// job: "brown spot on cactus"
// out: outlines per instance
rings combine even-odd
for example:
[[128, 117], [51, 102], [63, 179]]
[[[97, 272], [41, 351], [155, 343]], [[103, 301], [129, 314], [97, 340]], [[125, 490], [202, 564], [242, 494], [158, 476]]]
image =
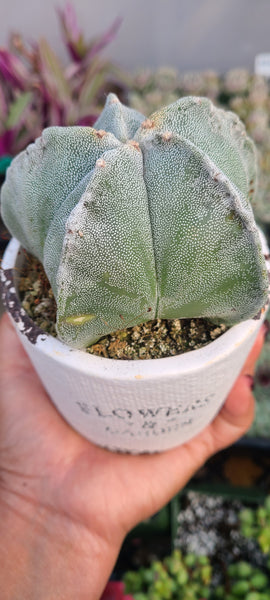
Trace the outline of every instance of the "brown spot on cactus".
[[102, 159], [98, 159], [96, 162], [96, 167], [100, 168], [104, 168], [106, 164], [104, 159], [100, 158]]
[[97, 136], [101, 139], [105, 136], [107, 132], [104, 130], [97, 130], [96, 135], [97, 133]]
[[120, 102], [116, 95], [112, 94], [109, 100], [109, 104], [118, 104]]
[[163, 133], [162, 136], [163, 141], [169, 141], [171, 140], [173, 136], [172, 132], [168, 131], [167, 131]]
[[133, 140], [130, 140], [128, 143], [129, 146], [133, 147], [137, 150], [140, 151], [140, 147], [139, 143]]
[[143, 129], [151, 129], [155, 127], [155, 125], [154, 121], [150, 119], [145, 119], [147, 120], [143, 121], [142, 125], [141, 125]]

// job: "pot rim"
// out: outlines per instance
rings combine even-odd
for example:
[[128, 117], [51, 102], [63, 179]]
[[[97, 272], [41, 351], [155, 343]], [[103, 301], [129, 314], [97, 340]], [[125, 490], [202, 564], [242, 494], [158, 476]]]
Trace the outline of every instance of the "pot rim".
[[[37, 348], [40, 352], [51, 355], [57, 361], [72, 369], [78, 369], [83, 372], [94, 373], [96, 377], [122, 379], [133, 377], [138, 380], [190, 372], [203, 369], [209, 364], [222, 360], [232, 352], [236, 346], [242, 345], [260, 326], [265, 318], [266, 306], [252, 319], [247, 320], [233, 326], [214, 341], [201, 348], [182, 354], [163, 358], [140, 360], [121, 360], [101, 357], [90, 354], [83, 350], [74, 349], [43, 331], [35, 324], [22, 307], [15, 288], [13, 272], [17, 257], [21, 247], [20, 243], [16, 238], [12, 238], [7, 246], [3, 256], [1, 269], [2, 291], [2, 297], [4, 305], [10, 317], [20, 334], [26, 336], [29, 342]], [[261, 234], [263, 250], [269, 257], [266, 239]]]

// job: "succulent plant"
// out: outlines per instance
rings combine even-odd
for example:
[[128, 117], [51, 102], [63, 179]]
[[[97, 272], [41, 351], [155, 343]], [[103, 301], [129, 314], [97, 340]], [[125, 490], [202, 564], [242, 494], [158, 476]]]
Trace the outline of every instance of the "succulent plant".
[[269, 600], [270, 596], [269, 589], [269, 575], [245, 561], [240, 561], [230, 564], [225, 572], [225, 584], [215, 584], [212, 564], [206, 556], [193, 554], [184, 554], [178, 550], [174, 550], [172, 554], [161, 561], [153, 561], [149, 567], [142, 567], [137, 571], [128, 571], [124, 577], [125, 590], [130, 593], [135, 600], [223, 600], [236, 600], [240, 598], [247, 600]]
[[81, 348], [93, 343], [105, 334], [157, 318], [181, 318], [204, 317], [215, 323], [230, 325], [254, 316], [267, 301], [268, 279], [257, 230], [249, 200], [253, 196], [256, 182], [255, 148], [236, 115], [216, 108], [209, 99], [192, 97], [183, 98], [155, 113], [149, 118], [121, 104], [115, 94], [109, 94], [105, 108], [93, 127], [53, 127], [45, 129], [41, 137], [13, 160], [2, 189], [2, 216], [7, 227], [27, 250], [40, 259], [50, 280], [57, 304], [57, 327], [59, 338], [72, 346]]
[[239, 514], [242, 533], [246, 538], [253, 538], [257, 540], [262, 552], [268, 557], [268, 567], [270, 567], [270, 496], [267, 496], [263, 504], [255, 508], [245, 508]]
[[157, 560], [153, 561], [149, 567], [141, 567], [137, 572], [129, 571], [125, 574], [124, 578], [125, 590], [133, 596], [134, 600], [145, 600], [149, 599], [158, 600], [174, 600], [182, 598], [186, 600], [205, 600], [210, 597], [211, 590], [210, 589], [212, 570], [208, 557], [191, 554], [183, 555], [179, 549], [173, 551], [171, 555], [163, 559], [163, 561]]
[[[266, 497], [263, 504], [255, 505], [248, 501], [241, 505], [245, 507], [239, 512], [239, 501], [233, 500], [234, 508], [231, 507], [231, 500], [226, 502], [223, 498], [211, 495], [211, 499], [207, 498], [202, 502], [202, 495], [197, 496], [198, 519], [202, 519], [202, 509], [204, 513], [204, 502], [214, 510], [218, 508], [220, 522], [228, 519], [229, 514], [223, 512], [224, 502], [230, 505], [231, 514], [227, 525], [229, 530], [235, 520], [246, 544], [238, 546], [235, 538], [233, 540], [234, 552], [224, 555], [224, 547], [214, 548], [209, 552], [212, 545], [210, 540], [208, 548], [208, 554], [202, 553], [202, 547], [197, 539], [196, 550], [192, 551], [183, 546], [183, 536], [179, 538], [180, 547], [172, 551], [171, 555], [159, 560], [156, 558], [146, 566], [142, 565], [135, 570], [127, 571], [124, 575], [123, 580], [126, 592], [133, 595], [134, 600], [163, 600], [167, 598], [171, 600], [236, 600], [241, 597], [245, 600], [270, 600], [270, 496]], [[189, 514], [188, 521], [192, 520], [192, 513], [190, 507], [186, 510]], [[216, 530], [217, 537], [221, 531]], [[231, 535], [230, 543], [235, 536]]]

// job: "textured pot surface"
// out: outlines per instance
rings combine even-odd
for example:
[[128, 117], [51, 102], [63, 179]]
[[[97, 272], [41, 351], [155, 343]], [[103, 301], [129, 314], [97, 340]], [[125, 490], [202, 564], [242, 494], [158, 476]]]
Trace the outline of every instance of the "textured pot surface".
[[[177, 356], [153, 360], [120, 361], [90, 355], [85, 352], [72, 349], [37, 328], [21, 307], [16, 293], [16, 281], [24, 256], [17, 241], [13, 238], [6, 250], [2, 266], [2, 287], [3, 301], [18, 332], [22, 342], [51, 399], [62, 415], [76, 430], [93, 442], [113, 450], [127, 451], [132, 453], [161, 451], [185, 442], [202, 430], [217, 414], [240, 371], [243, 364], [253, 344], [264, 317], [264, 311], [254, 319], [243, 322], [233, 327], [215, 341], [201, 349]], [[268, 253], [267, 246], [263, 250]]]

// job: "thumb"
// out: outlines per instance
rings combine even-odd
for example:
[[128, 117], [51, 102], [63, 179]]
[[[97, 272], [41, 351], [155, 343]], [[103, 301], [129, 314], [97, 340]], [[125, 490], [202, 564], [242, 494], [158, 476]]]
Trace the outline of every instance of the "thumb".
[[245, 434], [250, 427], [254, 418], [255, 406], [255, 401], [253, 393], [253, 379], [256, 362], [262, 349], [267, 328], [264, 324], [260, 330], [255, 343], [243, 367], [240, 375], [236, 381], [223, 406], [219, 413], [210, 426], [212, 434], [215, 440], [216, 450], [220, 450], [228, 446], [236, 441]]

